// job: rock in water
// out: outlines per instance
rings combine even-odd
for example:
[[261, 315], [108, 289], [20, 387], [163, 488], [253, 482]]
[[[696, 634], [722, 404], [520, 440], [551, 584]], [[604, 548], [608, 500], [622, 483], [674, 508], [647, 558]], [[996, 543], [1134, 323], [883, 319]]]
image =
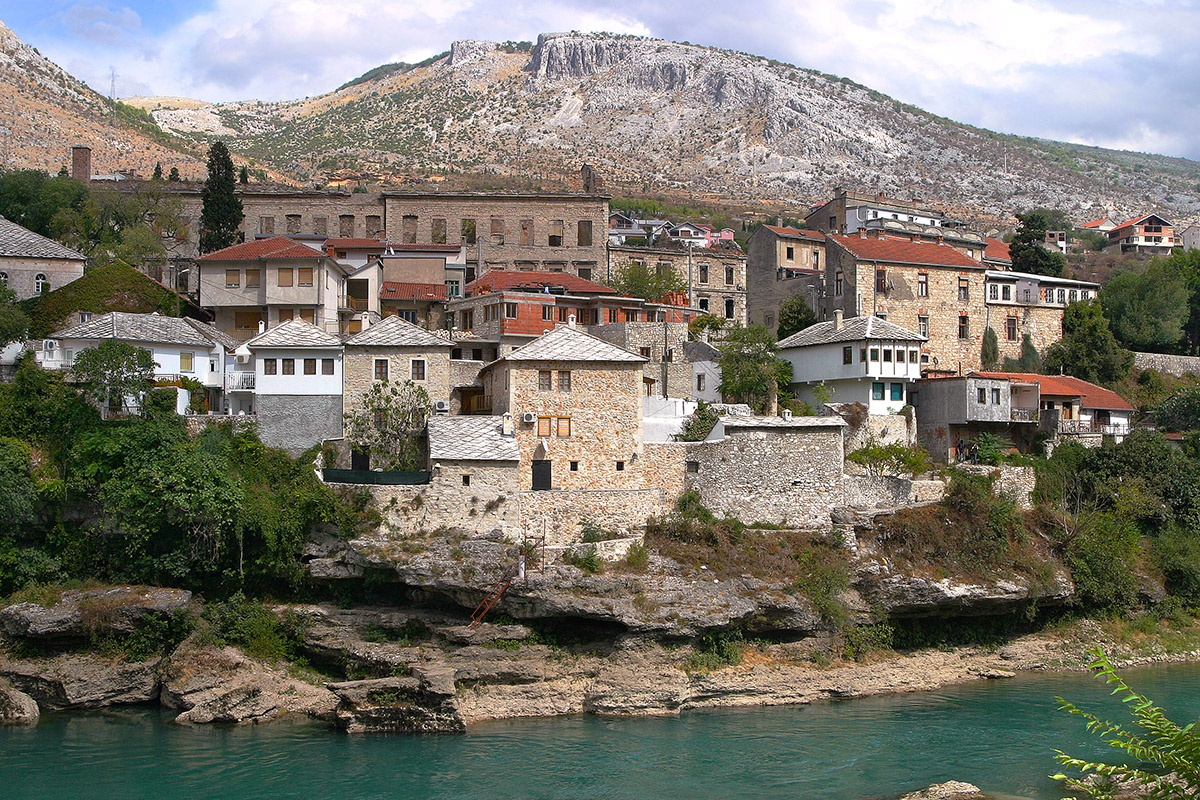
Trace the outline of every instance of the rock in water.
[[973, 798], [982, 798], [986, 797], [977, 786], [969, 783], [957, 781], [950, 781], [933, 785], [923, 790], [903, 795], [899, 800], [969, 800]]
[[94, 654], [68, 654], [48, 658], [25, 660], [0, 661], [0, 677], [6, 678], [22, 692], [32, 696], [42, 708], [54, 710], [103, 707], [112, 705], [146, 703], [157, 699], [159, 691], [158, 659], [136, 662], [126, 662]]
[[40, 713], [36, 701], [28, 695], [14, 688], [5, 681], [0, 680], [0, 724], [33, 724], [37, 722]]

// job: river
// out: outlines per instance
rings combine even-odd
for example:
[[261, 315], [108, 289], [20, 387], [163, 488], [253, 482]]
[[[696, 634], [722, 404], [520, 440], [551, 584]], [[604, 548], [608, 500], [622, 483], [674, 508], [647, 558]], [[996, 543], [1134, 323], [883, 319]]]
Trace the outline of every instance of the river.
[[[304, 720], [246, 727], [172, 725], [169, 714], [152, 708], [46, 715], [35, 728], [0, 728], [0, 796], [6, 800], [77, 798], [84, 800], [239, 798], [283, 799], [560, 798], [564, 800], [757, 798], [787, 800], [852, 800], [891, 796], [951, 779], [970, 781], [993, 795], [1057, 800], [1063, 793], [1047, 776], [1056, 770], [1051, 751], [1056, 747], [1078, 755], [1108, 755], [1085, 736], [1080, 721], [1054, 709], [1055, 694], [1121, 719], [1119, 706], [1102, 684], [1085, 674], [1023, 674], [1014, 679], [980, 682], [936, 691], [790, 707], [685, 712], [670, 718], [618, 718], [576, 717], [496, 722], [474, 726], [466, 736], [404, 737], [349, 737]], [[1195, 720], [1200, 712], [1200, 663], [1128, 669], [1130, 680], [1178, 721]]]

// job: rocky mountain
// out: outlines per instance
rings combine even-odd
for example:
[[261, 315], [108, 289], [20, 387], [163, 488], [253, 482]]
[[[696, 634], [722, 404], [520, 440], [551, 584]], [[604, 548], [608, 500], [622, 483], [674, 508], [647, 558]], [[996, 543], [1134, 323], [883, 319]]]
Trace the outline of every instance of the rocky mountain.
[[148, 177], [159, 162], [167, 172], [174, 165], [186, 177], [203, 177], [204, 163], [193, 151], [195, 147], [162, 132], [148, 115], [122, 103], [114, 103], [92, 90], [20, 39], [0, 21], [0, 167], [41, 168], [53, 173], [70, 164], [70, 146], [84, 143], [92, 148], [95, 171], [134, 170]]
[[536, 44], [456, 41], [448, 52], [419, 65], [386, 65], [328, 95], [287, 103], [232, 103], [152, 112], [160, 126], [181, 135], [228, 137], [237, 150], [305, 179], [340, 169], [383, 180], [432, 175], [452, 183], [457, 173], [482, 173], [549, 184], [562, 180], [585, 160], [599, 167], [613, 193], [684, 195], [693, 200], [763, 201], [772, 209], [823, 199], [835, 185], [943, 201], [952, 212], [970, 216], [977, 211], [1000, 215], [1035, 204], [1062, 207], [1082, 217], [1130, 213], [1153, 206], [1180, 217], [1200, 210], [1200, 163], [999, 134], [937, 117], [845, 79], [739, 52], [630, 36], [570, 33], [541, 35]]

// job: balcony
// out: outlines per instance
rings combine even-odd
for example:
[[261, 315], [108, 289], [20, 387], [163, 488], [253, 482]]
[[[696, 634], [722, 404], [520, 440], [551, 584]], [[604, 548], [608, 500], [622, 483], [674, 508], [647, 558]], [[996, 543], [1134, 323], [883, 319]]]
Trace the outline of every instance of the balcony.
[[1026, 408], [1012, 408], [1010, 419], [1014, 422], [1038, 422], [1039, 418], [1039, 414], [1038, 409]]
[[369, 310], [369, 300], [364, 298], [348, 297], [346, 301], [346, 307], [356, 312], [364, 312]]
[[240, 391], [254, 391], [256, 384], [256, 373], [253, 371], [240, 371], [236, 372], [225, 373], [225, 392]]

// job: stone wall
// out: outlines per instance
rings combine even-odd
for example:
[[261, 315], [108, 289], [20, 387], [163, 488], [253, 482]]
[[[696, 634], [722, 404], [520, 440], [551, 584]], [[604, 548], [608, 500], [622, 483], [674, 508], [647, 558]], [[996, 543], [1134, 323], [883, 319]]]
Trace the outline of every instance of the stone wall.
[[345, 412], [350, 413], [357, 407], [363, 395], [375, 381], [375, 361], [382, 358], [388, 360], [388, 376], [391, 383], [401, 383], [412, 378], [412, 360], [419, 359], [425, 361], [425, 381], [413, 381], [425, 389], [431, 402], [449, 401], [451, 385], [450, 348], [437, 348], [362, 346], [346, 346], [343, 361]]
[[516, 465], [477, 461], [461, 461], [435, 466], [430, 484], [415, 486], [365, 486], [371, 493], [384, 516], [385, 523], [401, 534], [445, 528], [463, 529], [469, 534], [482, 534], [498, 529], [506, 532], [520, 529], [521, 518]]
[[1154, 370], [1174, 375], [1181, 376], [1189, 372], [1200, 375], [1200, 357], [1195, 356], [1174, 355], [1134, 352], [1134, 367], [1140, 370]]
[[269, 446], [282, 448], [294, 454], [300, 453], [312, 446], [325, 440], [339, 438], [343, 435], [342, 395], [261, 395], [257, 396], [256, 417], [262, 441]]
[[16, 294], [18, 301], [38, 296], [35, 276], [43, 273], [47, 278], [42, 292], [48, 292], [61, 287], [83, 276], [84, 272], [84, 260], [78, 260], [10, 257], [0, 257], [0, 273], [4, 274], [3, 283]]
[[[748, 242], [747, 277], [749, 324], [764, 325], [774, 331], [779, 325], [779, 307], [783, 301], [792, 296], [800, 296], [819, 313], [823, 294], [821, 272], [797, 273], [797, 269], [824, 269], [824, 243], [780, 237], [764, 226], [759, 228]], [[788, 247], [792, 248], [792, 260], [786, 259]]]
[[251, 415], [197, 414], [185, 416], [185, 423], [188, 434], [194, 436], [199, 434], [209, 427], [232, 423], [235, 432], [239, 432], [251, 424], [256, 422], [256, 417]]
[[995, 466], [973, 465], [959, 464], [954, 469], [971, 474], [994, 476], [993, 490], [996, 495], [1009, 499], [1023, 510], [1033, 509], [1032, 495], [1036, 486], [1036, 472], [1034, 467], [1006, 464]]
[[849, 424], [843, 429], [844, 451], [847, 455], [873, 442], [879, 445], [899, 444], [903, 446], [912, 446], [916, 441], [916, 419], [912, 408], [908, 407], [899, 414], [878, 414], [874, 415], [852, 412], [852, 406], [862, 408], [861, 404], [828, 404], [826, 408], [842, 417]]
[[744, 431], [718, 440], [686, 444], [686, 490], [697, 492], [703, 504], [716, 514], [736, 517], [746, 522], [760, 521], [799, 527], [823, 527], [830, 524], [829, 510], [843, 504], [842, 472], [843, 464], [843, 444], [840, 426]]
[[[747, 325], [747, 259], [744, 253], [717, 252], [706, 248], [693, 248], [690, 252], [686, 249], [624, 246], [608, 246], [606, 271], [600, 282], [612, 280], [635, 261], [653, 270], [663, 269], [673, 272], [685, 287], [690, 287], [691, 306], [704, 308], [712, 315], [730, 319], [742, 326]], [[732, 315], [726, 315], [726, 300], [732, 301]]]
[[651, 360], [643, 365], [643, 376], [655, 382], [654, 395], [662, 395], [664, 336], [670, 359], [667, 363], [667, 396], [691, 399], [694, 393], [691, 377], [693, 368], [686, 360], [684, 346], [688, 339], [688, 325], [683, 323], [637, 322], [619, 322], [586, 327], [589, 333], [633, 352], [648, 356]]

